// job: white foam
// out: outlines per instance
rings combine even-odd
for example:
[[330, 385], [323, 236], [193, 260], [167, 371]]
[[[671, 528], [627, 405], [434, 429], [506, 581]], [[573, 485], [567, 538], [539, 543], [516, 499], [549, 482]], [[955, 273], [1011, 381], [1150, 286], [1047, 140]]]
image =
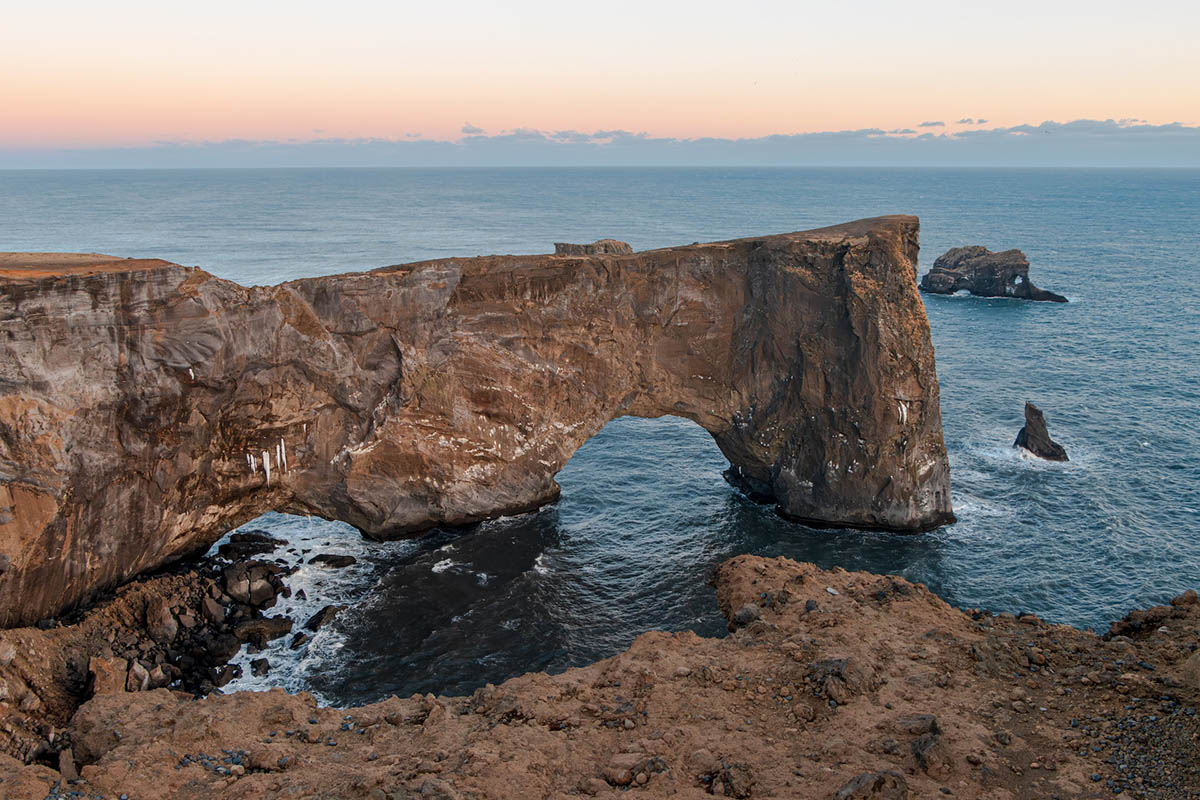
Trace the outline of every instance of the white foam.
[[451, 559], [441, 559], [432, 566], [431, 571], [436, 574], [439, 574], [448, 570], [455, 566], [459, 565]]
[[[313, 691], [309, 677], [325, 670], [340, 657], [338, 653], [346, 644], [340, 617], [322, 627], [309, 641], [296, 650], [289, 648], [293, 636], [303, 630], [303, 623], [329, 604], [356, 606], [356, 613], [371, 599], [375, 569], [371, 556], [401, 556], [418, 547], [413, 540], [379, 543], [368, 542], [351, 526], [319, 519], [269, 514], [244, 526], [240, 530], [260, 529], [288, 543], [260, 557], [264, 560], [284, 559], [298, 568], [283, 580], [292, 593], [290, 597], [279, 596], [275, 606], [264, 611], [267, 616], [285, 615], [294, 621], [292, 633], [270, 642], [258, 654], [250, 654], [246, 645], [229, 662], [242, 668], [243, 676], [227, 684], [223, 691], [263, 691], [280, 686], [290, 692]], [[331, 569], [306, 563], [318, 551], [354, 556], [359, 561], [345, 568]], [[250, 661], [265, 657], [271, 664], [266, 676], [252, 676]], [[331, 700], [314, 691], [319, 703], [327, 706]], [[215, 545], [211, 553], [230, 539], [228, 535]]]

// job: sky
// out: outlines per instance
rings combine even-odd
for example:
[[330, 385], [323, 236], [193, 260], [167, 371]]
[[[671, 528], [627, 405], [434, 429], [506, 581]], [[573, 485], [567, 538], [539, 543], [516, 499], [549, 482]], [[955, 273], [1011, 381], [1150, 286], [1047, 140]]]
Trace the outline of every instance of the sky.
[[[47, 1], [8, 7], [0, 33], [0, 166], [114, 166], [195, 161], [204, 164], [363, 159], [499, 163], [516, 158], [506, 144], [523, 137], [520, 158], [546, 161], [665, 157], [661, 142], [673, 142], [677, 157], [756, 161], [779, 149], [761, 145], [782, 136], [799, 150], [812, 149], [815, 133], [883, 137], [890, 146], [924, 140], [891, 159], [1014, 158], [1004, 146], [990, 152], [978, 135], [971, 148], [957, 146], [961, 134], [1006, 131], [1057, 122], [1056, 134], [1079, 132], [1060, 123], [1110, 121], [1121, 145], [1101, 159], [1200, 164], [1200, 3], [1010, 1], [1002, 4], [910, 0], [906, 2], [636, 2], [380, 3], [355, 1], [283, 4], [219, 0], [194, 5], [114, 0], [108, 3]], [[631, 145], [631, 137], [660, 144], [645, 150], [612, 149], [614, 139]], [[880, 152], [864, 145], [847, 152], [867, 163]], [[1021, 156], [1032, 163], [1050, 157], [1042, 144]], [[732, 148], [686, 147], [699, 140], [743, 144]], [[1172, 143], [1168, 154], [1145, 133], [1152, 128]], [[848, 157], [817, 147], [806, 158]]]

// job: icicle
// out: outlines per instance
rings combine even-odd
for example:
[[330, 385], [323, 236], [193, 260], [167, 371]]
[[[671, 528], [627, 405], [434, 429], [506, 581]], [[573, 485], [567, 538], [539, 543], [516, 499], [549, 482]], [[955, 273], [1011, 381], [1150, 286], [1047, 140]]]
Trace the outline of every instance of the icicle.
[[252, 454], [248, 454], [247, 457], [253, 474], [256, 474], [258, 470], [258, 462], [256, 457]]
[[307, 432], [307, 425], [305, 422], [303, 425], [303, 430], [306, 435]]
[[286, 452], [286, 446], [284, 441], [281, 437], [279, 445], [280, 451], [280, 462], [285, 473], [288, 471]]
[[195, 378], [194, 372], [192, 368], [188, 369], [189, 378], [193, 380], [194, 382]]
[[263, 461], [266, 479], [266, 485], [270, 487], [271, 467], [270, 455], [268, 451], [264, 450], [262, 454]]

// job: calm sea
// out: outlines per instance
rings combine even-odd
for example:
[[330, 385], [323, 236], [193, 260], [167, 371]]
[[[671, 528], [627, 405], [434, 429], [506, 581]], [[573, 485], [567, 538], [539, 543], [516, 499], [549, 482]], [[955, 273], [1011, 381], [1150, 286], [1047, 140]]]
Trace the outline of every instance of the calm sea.
[[[642, 248], [810, 228], [889, 212], [918, 214], [922, 223], [922, 271], [952, 245], [1024, 249], [1036, 284], [1068, 295], [1068, 305], [959, 297], [926, 297], [938, 364], [957, 525], [913, 536], [808, 529], [738, 496], [720, 477], [725, 462], [706, 432], [684, 419], [617, 419], [583, 447], [559, 476], [563, 499], [538, 513], [397, 543], [369, 544], [346, 525], [270, 514], [251, 525], [291, 539], [299, 550], [354, 553], [360, 562], [342, 571], [303, 566], [292, 581], [309, 599], [283, 603], [300, 619], [329, 602], [356, 603], [300, 652], [275, 643], [269, 677], [241, 679], [234, 687], [309, 689], [331, 702], [353, 703], [422, 690], [460, 692], [531, 669], [560, 669], [614, 654], [645, 629], [692, 629], [715, 636], [723, 632], [707, 577], [714, 563], [747, 552], [899, 574], [926, 583], [956, 605], [1033, 612], [1052, 620], [1099, 628], [1131, 607], [1157, 603], [1200, 582], [1200, 171], [782, 169], [298, 170], [0, 172], [0, 250], [62, 250], [162, 257], [253, 285], [448, 255], [547, 252], [553, 242], [615, 237]], [[1021, 457], [1011, 447], [1027, 399], [1040, 405], [1072, 461], [1054, 465]]]

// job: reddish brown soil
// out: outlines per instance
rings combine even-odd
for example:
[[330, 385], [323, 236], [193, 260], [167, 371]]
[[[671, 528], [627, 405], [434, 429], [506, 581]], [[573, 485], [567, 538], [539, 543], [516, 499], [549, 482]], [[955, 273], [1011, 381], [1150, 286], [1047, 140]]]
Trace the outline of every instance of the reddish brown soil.
[[[1196, 707], [1200, 700], [1200, 656], [1193, 655], [1200, 629], [1200, 609], [1193, 592], [1117, 624], [1111, 639], [1025, 617], [974, 615], [953, 609], [923, 587], [900, 579], [746, 556], [726, 562], [716, 576], [718, 603], [737, 629], [725, 639], [649, 632], [618, 656], [555, 676], [531, 673], [461, 698], [417, 696], [351, 709], [318, 708], [312, 697], [273, 691], [192, 698], [169, 690], [100, 694], [82, 706], [69, 724], [69, 741], [82, 778], [72, 785], [56, 770], [0, 757], [0, 796], [25, 798], [67, 795], [140, 798], [550, 798], [588, 796], [811, 798], [1052, 798], [1113, 797], [1200, 797]], [[20, 631], [21, 648], [40, 646]]]

